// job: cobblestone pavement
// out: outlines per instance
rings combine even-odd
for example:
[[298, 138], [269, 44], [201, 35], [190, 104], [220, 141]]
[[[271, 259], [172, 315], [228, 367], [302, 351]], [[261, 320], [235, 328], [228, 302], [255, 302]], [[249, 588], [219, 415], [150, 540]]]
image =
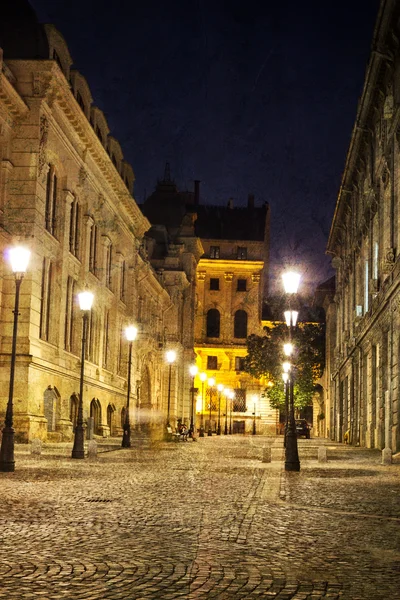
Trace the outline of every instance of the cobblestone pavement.
[[69, 459], [70, 447], [47, 448], [41, 457], [30, 456], [27, 447], [19, 446], [16, 455], [16, 471], [12, 474], [0, 473], [0, 599], [130, 600], [153, 599], [295, 599], [400, 600], [400, 464], [381, 467], [379, 452], [345, 448], [331, 453], [332, 460], [326, 464], [304, 459], [300, 473], [284, 473], [281, 462], [261, 463], [264, 437], [223, 436], [201, 439], [196, 443], [163, 444], [153, 449], [121, 449], [100, 454], [95, 461]]

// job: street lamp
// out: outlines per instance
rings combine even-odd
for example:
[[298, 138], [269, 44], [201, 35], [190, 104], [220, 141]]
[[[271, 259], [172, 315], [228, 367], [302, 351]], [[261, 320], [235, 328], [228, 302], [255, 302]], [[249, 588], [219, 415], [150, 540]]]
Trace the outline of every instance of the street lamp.
[[191, 397], [191, 408], [190, 425], [190, 429], [189, 433], [191, 438], [193, 438], [194, 430], [194, 391], [195, 393], [194, 383], [195, 377], [198, 372], [198, 367], [194, 364], [189, 367], [189, 371], [192, 378]]
[[253, 399], [254, 401], [254, 411], [253, 416], [254, 414], [253, 422], [253, 426], [252, 435], [256, 435], [256, 407], [258, 398], [255, 394]]
[[0, 471], [5, 472], [11, 472], [15, 471], [14, 450], [13, 406], [13, 395], [15, 371], [17, 331], [18, 325], [20, 287], [30, 259], [30, 251], [22, 247], [14, 247], [8, 251], [8, 255], [13, 273], [14, 273], [16, 289], [15, 295], [14, 314], [11, 360], [9, 390], [9, 395], [6, 412], [5, 421], [5, 426], [3, 430], [0, 454]]
[[122, 441], [122, 447], [127, 448], [131, 447], [131, 440], [130, 417], [129, 413], [130, 409], [130, 400], [131, 378], [132, 347], [133, 342], [137, 336], [138, 330], [136, 326], [131, 325], [125, 328], [125, 336], [129, 344], [128, 364], [127, 385], [127, 401], [125, 417], [123, 436]]
[[225, 406], [226, 410], [225, 411], [225, 420], [224, 435], [228, 435], [228, 410], [229, 394], [230, 390], [225, 388], [224, 392], [226, 401]]
[[218, 384], [217, 386], [218, 392], [218, 416], [217, 431], [217, 435], [221, 435], [221, 422], [220, 418], [221, 414], [221, 394], [224, 389], [224, 387], [222, 384]]
[[170, 426], [170, 404], [171, 382], [171, 378], [172, 364], [175, 362], [176, 358], [176, 353], [174, 350], [170, 350], [166, 352], [166, 359], [169, 366], [168, 388], [168, 393], [167, 414], [167, 422], [166, 427], [169, 428]]
[[229, 434], [232, 434], [232, 407], [234, 395], [235, 395], [233, 391], [231, 389], [229, 394], [230, 398], [230, 417], [229, 430]]
[[212, 436], [211, 418], [212, 404], [212, 397], [213, 387], [215, 384], [215, 379], [213, 378], [209, 378], [208, 381], [210, 399], [209, 410], [209, 421], [208, 436]]
[[83, 314], [82, 338], [81, 357], [80, 386], [77, 421], [74, 436], [74, 442], [72, 452], [72, 458], [77, 459], [84, 459], [84, 439], [83, 416], [83, 393], [84, 373], [85, 349], [89, 316], [91, 310], [94, 297], [93, 293], [87, 290], [79, 293], [78, 297], [80, 308]]
[[[288, 361], [282, 364], [283, 370], [282, 377], [284, 382], [285, 398], [285, 417], [284, 440], [284, 446], [286, 449], [286, 442], [288, 425], [289, 405], [289, 374], [291, 365]], [[293, 348], [292, 344], [285, 344], [284, 347], [290, 347], [290, 351], [288, 355], [286, 350], [284, 350], [285, 354], [290, 356], [291, 352], [292, 352]]]
[[[285, 454], [285, 471], [300, 471], [300, 463], [298, 453], [298, 448], [294, 414], [294, 385], [293, 368], [290, 369], [289, 384], [288, 412], [287, 423]], [[282, 276], [285, 292], [290, 295], [297, 293], [300, 280], [300, 274], [291, 271], [283, 274]], [[292, 334], [292, 328], [296, 325], [298, 312], [289, 310], [285, 316], [286, 321], [289, 328], [289, 339], [291, 344]]]
[[204, 437], [204, 412], [203, 414], [204, 408], [204, 384], [207, 378], [206, 372], [205, 374], [204, 372], [200, 374], [200, 378], [202, 385], [202, 397], [201, 395], [202, 400], [202, 404], [200, 416], [200, 426], [199, 437]]

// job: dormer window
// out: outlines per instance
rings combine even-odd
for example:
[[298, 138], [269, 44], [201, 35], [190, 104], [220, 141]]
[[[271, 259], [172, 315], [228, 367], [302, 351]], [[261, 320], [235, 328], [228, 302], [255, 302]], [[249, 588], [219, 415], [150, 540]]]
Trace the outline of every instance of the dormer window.
[[61, 62], [61, 60], [56, 50], [54, 49], [53, 48], [53, 53], [52, 57], [54, 61], [55, 60], [60, 68], [63, 70], [63, 66]]
[[247, 247], [238, 247], [237, 254], [237, 258], [240, 260], [247, 260]]

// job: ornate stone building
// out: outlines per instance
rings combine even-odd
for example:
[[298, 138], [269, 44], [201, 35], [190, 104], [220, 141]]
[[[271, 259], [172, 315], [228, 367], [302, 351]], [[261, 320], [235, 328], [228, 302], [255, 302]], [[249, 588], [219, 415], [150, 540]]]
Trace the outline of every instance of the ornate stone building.
[[[164, 279], [179, 266], [178, 258], [169, 263], [171, 251], [186, 258], [185, 272], [187, 279], [184, 305], [187, 309], [184, 325], [187, 341], [182, 340], [187, 363], [196, 362], [199, 371], [194, 383], [197, 392], [196, 409], [198, 427], [202, 413], [205, 430], [217, 431], [219, 421], [221, 429], [225, 427], [225, 414], [228, 405], [229, 423], [233, 432], [252, 431], [255, 401], [258, 432], [276, 432], [276, 412], [270, 408], [268, 401], [261, 392], [266, 388], [243, 371], [242, 362], [246, 352], [246, 338], [251, 333], [262, 333], [261, 308], [263, 293], [267, 283], [269, 259], [269, 207], [265, 205], [260, 207], [255, 206], [254, 197], [250, 194], [247, 206], [235, 208], [231, 199], [226, 206], [213, 206], [200, 204], [200, 182], [195, 182], [195, 192], [180, 192], [171, 178], [168, 164], [163, 179], [159, 181], [155, 191], [143, 205], [144, 213], [152, 223], [157, 223], [148, 234], [153, 238], [151, 260], [156, 269], [162, 269]], [[218, 392], [218, 384], [233, 391], [232, 411], [230, 400]], [[184, 394], [190, 395], [190, 380], [185, 380]], [[208, 377], [204, 384], [200, 381], [199, 374], [204, 372]], [[207, 382], [211, 378], [215, 380], [215, 385], [210, 387]]]
[[327, 367], [327, 376], [330, 386], [327, 402], [327, 429], [332, 439], [342, 441], [346, 435], [352, 444], [387, 449], [388, 453], [400, 451], [400, 410], [399, 387], [400, 352], [400, 230], [399, 226], [400, 212], [399, 185], [400, 156], [400, 5], [394, 0], [383, 0], [380, 5], [366, 77], [353, 131], [328, 243], [328, 251], [333, 257], [333, 264], [336, 270], [336, 292], [334, 302], [327, 310], [328, 343], [331, 349]]
[[[93, 105], [90, 91], [84, 77], [72, 68], [72, 60], [63, 37], [52, 25], [39, 25], [28, 3], [16, 1], [3, 4], [0, 28], [0, 226], [1, 250], [16, 243], [26, 245], [32, 253], [28, 271], [22, 283], [14, 397], [16, 440], [26, 441], [35, 437], [53, 440], [71, 440], [76, 415], [79, 386], [82, 319], [76, 301], [76, 293], [87, 286], [94, 292], [95, 298], [91, 313], [85, 365], [84, 418], [92, 417], [94, 433], [103, 436], [121, 434], [126, 400], [127, 344], [123, 334], [125, 324], [139, 323], [139, 338], [134, 344], [132, 372], [132, 422], [155, 422], [164, 415], [167, 401], [166, 367], [160, 343], [165, 331], [177, 331], [179, 309], [169, 285], [151, 266], [143, 246], [143, 238], [150, 225], [133, 198], [134, 173], [125, 161], [119, 143], [110, 135], [104, 113]], [[7, 262], [2, 259], [0, 291], [0, 409], [4, 414], [8, 393], [15, 284]], [[172, 407], [177, 412], [178, 394], [176, 384], [172, 390]], [[180, 355], [175, 370], [183, 373], [184, 356]]]

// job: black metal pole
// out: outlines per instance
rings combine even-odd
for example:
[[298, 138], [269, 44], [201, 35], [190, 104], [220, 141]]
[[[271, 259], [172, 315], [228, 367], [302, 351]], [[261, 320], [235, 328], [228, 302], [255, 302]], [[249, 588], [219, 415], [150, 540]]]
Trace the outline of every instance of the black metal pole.
[[190, 427], [190, 437], [193, 437], [194, 431], [194, 382], [195, 378], [193, 375], [192, 379], [191, 398], [191, 408]]
[[169, 363], [169, 371], [168, 390], [168, 395], [167, 414], [167, 427], [170, 427], [170, 401], [171, 381], [171, 375], [172, 363]]
[[14, 439], [13, 416], [13, 395], [15, 371], [17, 334], [19, 310], [19, 304], [20, 288], [23, 277], [22, 273], [15, 273], [16, 292], [15, 295], [14, 316], [11, 361], [9, 389], [9, 395], [6, 412], [5, 421], [5, 426], [2, 433], [2, 439], [0, 453], [0, 471], [5, 472], [14, 472], [15, 468], [14, 453]]
[[83, 416], [83, 396], [84, 374], [85, 350], [87, 330], [87, 326], [89, 315], [89, 311], [84, 311], [83, 314], [82, 340], [81, 357], [80, 382], [80, 387], [77, 420], [74, 437], [74, 443], [71, 457], [75, 459], [84, 459], [84, 439]]
[[252, 434], [255, 435], [256, 435], [256, 403], [254, 403], [254, 408], [253, 429]]
[[204, 406], [204, 381], [202, 381], [202, 403], [200, 417], [200, 424], [199, 437], [204, 437], [204, 416], [203, 412]]
[[232, 434], [232, 397], [230, 400], [230, 417], [229, 430], [229, 434]]
[[221, 418], [220, 420], [221, 414], [221, 391], [219, 391], [218, 396], [218, 416], [217, 431], [217, 435], [221, 435]]
[[209, 389], [210, 393], [210, 397], [209, 414], [209, 423], [208, 432], [208, 436], [212, 436], [211, 416], [212, 406], [212, 392], [213, 388], [211, 385]]
[[285, 416], [284, 437], [284, 446], [286, 449], [286, 442], [288, 426], [289, 418], [289, 377], [285, 384]]
[[226, 407], [225, 422], [224, 435], [227, 435], [228, 433], [228, 396], [226, 393]]
[[126, 410], [122, 443], [122, 448], [131, 448], [131, 438], [130, 417], [129, 413], [130, 409], [130, 400], [131, 378], [131, 372], [132, 350], [132, 340], [129, 343], [128, 367], [127, 382], [127, 401]]
[[[296, 431], [294, 413], [294, 374], [293, 367], [292, 365], [289, 375], [289, 413], [285, 451], [285, 471], [300, 471], [300, 463], [298, 453], [297, 435]], [[292, 338], [292, 317], [290, 314], [290, 323], [289, 327], [290, 341]]]

